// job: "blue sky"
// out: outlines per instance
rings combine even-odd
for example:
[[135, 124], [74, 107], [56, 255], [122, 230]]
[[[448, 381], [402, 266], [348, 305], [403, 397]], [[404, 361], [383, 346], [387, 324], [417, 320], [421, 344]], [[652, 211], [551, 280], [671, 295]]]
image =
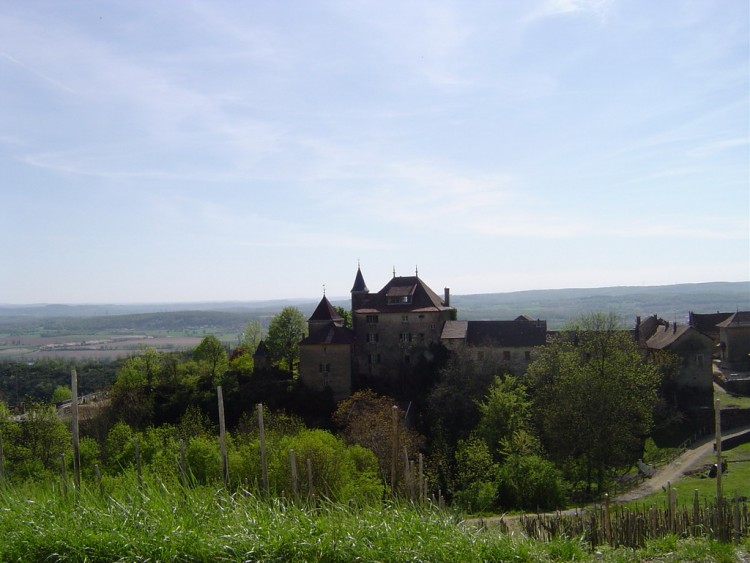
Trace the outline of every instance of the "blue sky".
[[393, 275], [419, 274], [433, 289], [465, 294], [555, 288], [750, 280], [749, 15], [746, 0], [715, 0], [343, 1], [46, 1], [0, 2], [0, 303], [107, 303], [245, 300], [308, 297], [348, 295], [359, 260], [369, 288], [377, 290]]

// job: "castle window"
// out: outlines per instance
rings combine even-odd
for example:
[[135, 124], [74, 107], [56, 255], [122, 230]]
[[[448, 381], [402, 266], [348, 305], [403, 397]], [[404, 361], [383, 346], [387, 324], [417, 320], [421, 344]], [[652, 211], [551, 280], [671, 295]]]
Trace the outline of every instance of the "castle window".
[[407, 314], [403, 314], [402, 316], [401, 314], [401, 322], [403, 323], [407, 323], [409, 322], [409, 318]]
[[509, 351], [503, 351], [503, 360], [506, 361], [510, 361], [511, 359], [511, 352]]
[[400, 342], [405, 343], [411, 342], [412, 341], [412, 337], [411, 333], [400, 333]]
[[378, 323], [378, 315], [366, 315], [366, 322], [369, 324], [374, 324]]
[[531, 359], [531, 352], [529, 351], [525, 351], [525, 359], [526, 361], [530, 361]]
[[411, 295], [399, 295], [395, 296], [388, 296], [388, 304], [391, 305], [405, 304], [409, 304], [413, 301]]
[[370, 343], [375, 343], [379, 342], [379, 337], [378, 333], [368, 333], [366, 337], [367, 342]]
[[319, 364], [319, 372], [324, 373], [328, 373], [331, 371], [330, 368], [330, 363], [323, 363]]
[[697, 356], [696, 354], [695, 360], [696, 366], [702, 367], [704, 363], [704, 358], [702, 354], [698, 354]]
[[411, 362], [411, 357], [409, 355], [405, 355], [404, 358], [404, 363], [406, 364], [410, 364]]
[[368, 365], [379, 364], [380, 364], [380, 354], [375, 355], [371, 354], [367, 354], [367, 361]]

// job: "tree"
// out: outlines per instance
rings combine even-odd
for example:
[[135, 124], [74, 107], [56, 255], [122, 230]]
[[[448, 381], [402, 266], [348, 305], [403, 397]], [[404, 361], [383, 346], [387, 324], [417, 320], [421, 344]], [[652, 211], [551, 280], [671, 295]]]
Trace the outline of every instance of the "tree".
[[[392, 417], [394, 402], [390, 397], [378, 395], [370, 390], [361, 390], [340, 402], [333, 416], [333, 420], [341, 429], [340, 434], [347, 443], [360, 445], [372, 451], [377, 458], [384, 479], [390, 474], [392, 458], [393, 430]], [[401, 456], [405, 447], [411, 456], [424, 446], [424, 438], [418, 433], [405, 425], [403, 421], [405, 414], [403, 410], [398, 407], [398, 429], [399, 461], [397, 465], [398, 471], [402, 470], [403, 460]]]
[[248, 323], [244, 329], [241, 342], [241, 347], [245, 348], [252, 355], [255, 351], [259, 343], [263, 337], [263, 331], [261, 323], [257, 320], [253, 320]]
[[219, 384], [229, 365], [227, 353], [223, 344], [213, 335], [207, 335], [194, 350], [193, 357], [200, 366], [202, 374], [202, 380], [206, 383], [206, 387], [211, 388]]
[[281, 312], [273, 317], [269, 326], [266, 342], [272, 359], [276, 362], [285, 364], [286, 369], [291, 373], [295, 373], [295, 363], [299, 356], [299, 342], [305, 337], [307, 330], [306, 318], [298, 308], [289, 306], [284, 308]]
[[642, 359], [633, 340], [625, 330], [620, 329], [616, 316], [597, 313], [582, 318], [555, 342], [541, 348], [538, 358], [528, 367], [527, 378], [532, 393], [537, 425], [544, 448], [554, 460], [571, 468], [576, 477], [585, 481], [589, 494], [594, 480], [601, 494], [613, 469], [631, 465], [642, 455], [643, 443], [653, 424], [653, 409], [657, 402], [658, 373], [655, 367]]
[[353, 328], [353, 324], [351, 312], [343, 307], [339, 306], [335, 306], [334, 308], [337, 313], [344, 319], [344, 324], [342, 325], [346, 328]]
[[528, 430], [531, 417], [531, 402], [527, 394], [526, 389], [517, 378], [507, 374], [504, 378], [496, 377], [488, 391], [485, 399], [478, 404], [481, 415], [481, 419], [477, 428], [478, 433], [485, 441], [495, 460], [500, 457], [502, 441], [508, 439], [516, 432]]
[[51, 398], [51, 403], [55, 404], [71, 400], [72, 394], [71, 390], [68, 386], [58, 385], [53, 392]]

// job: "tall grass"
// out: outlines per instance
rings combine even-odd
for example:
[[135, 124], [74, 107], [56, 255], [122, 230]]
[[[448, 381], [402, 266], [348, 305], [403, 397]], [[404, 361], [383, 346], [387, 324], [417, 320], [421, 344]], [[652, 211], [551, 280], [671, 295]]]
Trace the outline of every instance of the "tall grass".
[[[368, 507], [356, 507], [322, 501], [314, 505], [295, 504], [284, 499], [261, 499], [243, 492], [233, 494], [209, 488], [168, 488], [159, 482], [147, 479], [141, 488], [131, 474], [104, 496], [91, 488], [65, 494], [58, 486], [35, 484], [0, 489], [0, 561], [323, 561], [330, 562], [371, 561], [582, 561], [596, 558], [579, 539], [558, 539], [549, 543], [536, 542], [512, 535], [503, 535], [462, 524], [458, 517], [443, 511], [398, 502]], [[690, 547], [690, 560], [725, 561], [714, 556], [710, 542], [694, 542]], [[601, 558], [614, 561], [640, 561], [639, 553], [626, 550], [603, 550]], [[672, 554], [680, 552], [681, 541], [676, 540], [668, 546]]]

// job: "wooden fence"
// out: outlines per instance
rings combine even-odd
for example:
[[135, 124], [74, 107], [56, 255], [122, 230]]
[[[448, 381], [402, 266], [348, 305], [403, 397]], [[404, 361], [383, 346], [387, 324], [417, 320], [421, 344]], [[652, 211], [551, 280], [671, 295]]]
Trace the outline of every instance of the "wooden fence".
[[630, 508], [620, 506], [612, 507], [607, 502], [595, 508], [583, 510], [572, 515], [561, 513], [520, 517], [521, 528], [526, 535], [537, 540], [548, 541], [558, 537], [581, 538], [593, 547], [607, 544], [614, 547], [640, 548], [644, 546], [647, 540], [673, 535], [684, 537], [706, 537], [725, 542], [737, 542], [750, 534], [750, 517], [746, 500], [726, 499], [701, 503], [696, 490], [692, 505], [678, 506], [672, 488], [668, 492], [669, 499], [664, 507]]

